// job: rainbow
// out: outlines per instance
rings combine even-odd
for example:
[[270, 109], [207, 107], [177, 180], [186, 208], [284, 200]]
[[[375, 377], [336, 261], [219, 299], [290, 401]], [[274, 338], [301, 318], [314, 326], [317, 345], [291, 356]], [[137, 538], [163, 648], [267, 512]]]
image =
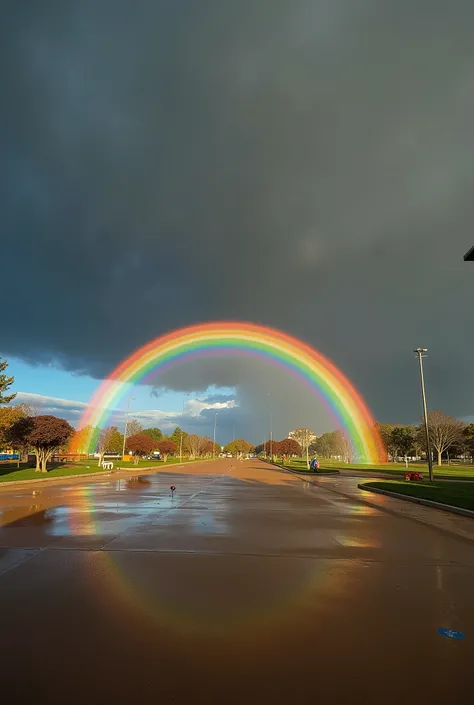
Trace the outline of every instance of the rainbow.
[[362, 397], [351, 383], [329, 359], [302, 341], [272, 328], [250, 323], [225, 321], [208, 323], [182, 328], [157, 338], [142, 346], [121, 362], [101, 384], [93, 395], [79, 423], [79, 428], [89, 428], [89, 434], [86, 443], [92, 453], [93, 427], [103, 427], [122, 400], [131, 384], [147, 382], [151, 378], [181, 363], [212, 355], [236, 355], [264, 360], [292, 374], [320, 397], [339, 427], [344, 429], [351, 444], [354, 457], [361, 462], [375, 464], [386, 460], [380, 438], [374, 427], [374, 421]]

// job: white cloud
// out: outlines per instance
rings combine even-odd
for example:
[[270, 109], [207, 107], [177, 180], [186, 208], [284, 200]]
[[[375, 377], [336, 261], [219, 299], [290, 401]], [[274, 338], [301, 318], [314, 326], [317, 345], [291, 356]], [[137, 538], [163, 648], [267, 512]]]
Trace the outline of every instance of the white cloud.
[[235, 408], [237, 405], [234, 399], [223, 402], [217, 402], [211, 403], [194, 398], [196, 399], [190, 399], [185, 405], [185, 412], [194, 417], [201, 415], [201, 412], [205, 410], [212, 410], [219, 411], [219, 410]]
[[25, 403], [44, 414], [71, 416], [77, 419], [85, 411], [87, 404], [83, 402], [47, 396], [34, 393], [22, 392], [18, 392], [14, 400], [15, 405]]
[[[178, 425], [192, 429], [196, 426], [203, 427], [200, 432], [205, 433], [208, 426], [212, 423], [209, 416], [206, 412], [232, 410], [238, 406], [233, 399], [220, 402], [211, 402], [194, 398], [188, 400], [185, 405], [184, 412], [173, 412], [156, 409], [140, 410], [134, 411], [129, 418], [135, 418], [145, 427], [152, 427], [157, 426], [166, 430], [171, 429]], [[42, 414], [50, 414], [65, 417], [73, 426], [77, 424], [88, 405], [84, 402], [25, 392], [18, 392], [13, 403], [17, 404], [26, 403]], [[124, 426], [126, 413], [123, 409], [117, 409], [112, 412], [111, 424]]]

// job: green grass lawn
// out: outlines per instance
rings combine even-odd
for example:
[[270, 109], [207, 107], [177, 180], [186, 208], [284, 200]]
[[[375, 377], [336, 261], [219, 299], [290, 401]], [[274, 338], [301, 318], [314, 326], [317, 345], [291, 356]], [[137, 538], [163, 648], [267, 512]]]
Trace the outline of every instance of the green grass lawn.
[[402, 481], [388, 480], [386, 481], [376, 481], [363, 483], [362, 487], [371, 487], [434, 501], [447, 504], [465, 509], [474, 510], [474, 483], [448, 482], [408, 482]]
[[[407, 470], [404, 463], [391, 463], [375, 465], [370, 464], [346, 463], [332, 459], [319, 458], [320, 464], [320, 472], [329, 472], [333, 469], [342, 469], [362, 471], [369, 475], [375, 472], [385, 473], [397, 477], [402, 476]], [[433, 468], [434, 477], [464, 479], [474, 479], [474, 465], [446, 465], [444, 464], [440, 467], [436, 465]], [[286, 464], [286, 467], [303, 472], [308, 472], [306, 468], [306, 459], [300, 458], [292, 458], [290, 462]], [[409, 463], [408, 470], [420, 472], [427, 476], [428, 474], [428, 468], [426, 463]]]
[[[290, 462], [284, 463], [284, 467], [303, 473], [316, 474], [312, 470], [307, 468], [306, 459], [292, 458]], [[321, 462], [320, 467], [318, 472], [323, 473], [332, 473], [337, 474], [338, 470], [334, 466], [330, 466], [326, 467]]]
[[[20, 468], [17, 467], [17, 462], [5, 463], [0, 464], [0, 482], [11, 482], [23, 480], [35, 480], [53, 477], [71, 476], [85, 474], [93, 474], [99, 472], [104, 472], [103, 468], [98, 466], [97, 459], [93, 458], [79, 461], [75, 463], [60, 463], [48, 470], [48, 473], [38, 473], [26, 463], [20, 463]], [[151, 467], [167, 467], [175, 464], [181, 462], [179, 458], [174, 458], [170, 457], [165, 464], [163, 461], [149, 461], [145, 460], [141, 461], [137, 465], [119, 460], [113, 460], [115, 471], [119, 468], [133, 471], [137, 469]], [[194, 462], [184, 457], [182, 462]]]
[[[152, 467], [162, 467], [183, 462], [183, 463], [194, 462], [187, 458], [179, 459], [179, 457], [169, 457], [166, 463], [159, 460], [141, 460], [136, 464], [118, 459], [111, 459], [114, 466], [114, 470], [118, 468], [125, 469], [130, 469]], [[74, 466], [78, 467], [97, 466], [98, 460], [92, 457], [91, 459], [81, 460], [75, 463]]]
[[[369, 474], [375, 472], [381, 472], [391, 474], [395, 476], [403, 475], [407, 470], [404, 463], [391, 463], [375, 465], [369, 464], [345, 463], [337, 460], [320, 458], [320, 465], [321, 469], [327, 469], [334, 467], [341, 469], [364, 471]], [[434, 476], [460, 478], [474, 478], [474, 465], [447, 465], [443, 464], [442, 466], [433, 465], [433, 470]], [[408, 463], [408, 471], [418, 471], [428, 475], [428, 467], [426, 463]], [[297, 460], [305, 464], [305, 460]]]
[[0, 483], [19, 481], [22, 480], [37, 480], [52, 477], [71, 476], [85, 474], [93, 474], [104, 470], [96, 465], [87, 468], [83, 467], [63, 466], [55, 468], [45, 473], [36, 472], [34, 468], [28, 467], [26, 463], [22, 463], [23, 467], [19, 469], [8, 469], [0, 468]]

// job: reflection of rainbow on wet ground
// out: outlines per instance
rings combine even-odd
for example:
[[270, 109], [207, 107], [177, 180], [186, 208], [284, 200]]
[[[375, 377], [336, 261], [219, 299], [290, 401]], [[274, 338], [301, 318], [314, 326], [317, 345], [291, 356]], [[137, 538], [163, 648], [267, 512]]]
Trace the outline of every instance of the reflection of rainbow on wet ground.
[[[286, 572], [284, 580], [278, 564], [281, 559], [277, 556], [252, 556], [238, 557], [231, 554], [211, 554], [147, 552], [147, 562], [143, 564], [143, 555], [136, 561], [136, 552], [106, 551], [102, 553], [101, 586], [108, 598], [114, 598], [133, 613], [138, 612], [151, 626], [178, 634], [204, 633], [216, 637], [253, 637], [263, 639], [282, 629], [298, 628], [308, 615], [308, 611], [328, 615], [358, 583], [356, 576], [361, 565], [349, 560], [334, 561], [317, 558], [294, 558], [293, 570]], [[223, 574], [233, 574], [235, 590], [221, 594], [218, 586]], [[181, 573], [182, 589], [176, 590], [176, 572]], [[168, 584], [166, 577], [168, 570], [173, 572], [173, 580]], [[214, 575], [214, 581], [209, 583], [209, 575]], [[274, 569], [275, 580], [270, 579]]]
[[[121, 606], [141, 614], [156, 627], [179, 633], [204, 632], [218, 636], [253, 634], [260, 637], [304, 619], [304, 613], [321, 610], [327, 615], [357, 583], [356, 574], [361, 566], [359, 561], [335, 560], [316, 555], [336, 544], [340, 547], [375, 548], [378, 543], [360, 536], [354, 529], [344, 532], [341, 522], [376, 513], [376, 509], [336, 497], [319, 505], [319, 511], [337, 516], [338, 527], [330, 531], [316, 531], [290, 524], [277, 547], [272, 538], [272, 531], [282, 527], [290, 517], [285, 511], [289, 493], [302, 488], [305, 500], [311, 504], [318, 490], [287, 474], [261, 466], [252, 468], [248, 465], [220, 475], [174, 476], [179, 493], [175, 499], [169, 491], [170, 476], [159, 474], [64, 488], [57, 505], [42, 510], [49, 520], [43, 524], [45, 533], [54, 536], [97, 537], [100, 543], [90, 544], [99, 563], [94, 587], [103, 599], [119, 600]], [[251, 523], [258, 514], [259, 488], [271, 499], [272, 509], [256, 535], [253, 547], [243, 516], [247, 512]], [[221, 595], [219, 585], [223, 574], [232, 576], [233, 589]], [[238, 524], [240, 537], [247, 547], [242, 555], [235, 551], [235, 531]], [[292, 570], [282, 573], [279, 561], [292, 560]], [[116, 547], [114, 538], [132, 537], [133, 542]]]
[[49, 531], [53, 535], [88, 536], [97, 535], [98, 531], [96, 522], [95, 511], [95, 500], [93, 488], [90, 484], [78, 487], [74, 487], [72, 495], [68, 496], [68, 503], [63, 505], [52, 507], [49, 511], [51, 516], [56, 520]]

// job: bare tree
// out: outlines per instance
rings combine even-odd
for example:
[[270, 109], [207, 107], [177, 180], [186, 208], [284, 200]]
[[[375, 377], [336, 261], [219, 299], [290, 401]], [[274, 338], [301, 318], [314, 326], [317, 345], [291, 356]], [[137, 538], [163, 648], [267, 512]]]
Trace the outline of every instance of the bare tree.
[[127, 437], [130, 437], [136, 435], [141, 434], [143, 430], [142, 426], [137, 419], [132, 419], [127, 423], [126, 434], [127, 432]]
[[338, 455], [342, 456], [345, 462], [349, 463], [351, 462], [352, 448], [347, 435], [345, 431], [339, 430], [333, 431], [334, 440], [334, 444], [337, 454]]
[[442, 453], [446, 451], [454, 444], [461, 441], [463, 432], [466, 424], [440, 411], [435, 410], [428, 412], [428, 420], [430, 443], [436, 450], [438, 454], [438, 466], [442, 465]]
[[192, 459], [199, 457], [205, 448], [209, 440], [208, 438], [202, 437], [196, 434], [190, 434], [184, 439], [183, 444], [183, 448], [189, 452], [191, 460]]
[[295, 429], [288, 434], [288, 438], [293, 439], [299, 443], [301, 447], [303, 456], [306, 452], [306, 449], [313, 443], [316, 441], [316, 435], [308, 428], [299, 428]]
[[114, 425], [109, 427], [106, 427], [100, 430], [97, 452], [99, 453], [99, 461], [98, 465], [102, 466], [103, 457], [106, 452], [121, 452], [123, 441], [123, 436]]

